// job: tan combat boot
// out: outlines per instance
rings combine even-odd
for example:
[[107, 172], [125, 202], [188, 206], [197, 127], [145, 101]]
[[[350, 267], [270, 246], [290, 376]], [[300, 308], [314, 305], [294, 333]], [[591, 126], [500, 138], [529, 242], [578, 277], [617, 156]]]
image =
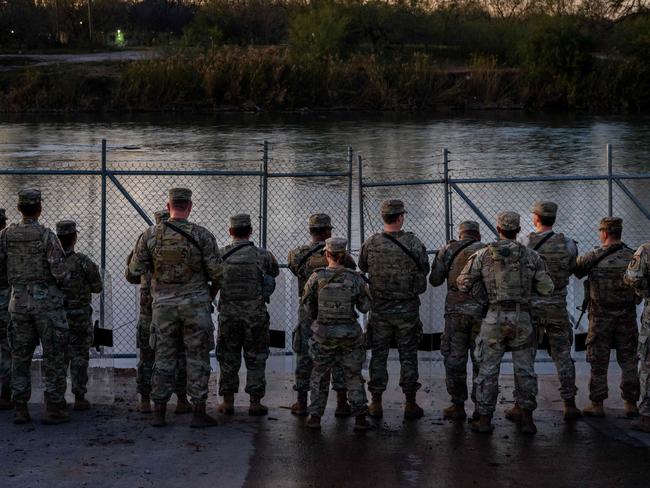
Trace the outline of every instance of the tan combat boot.
[[188, 414], [193, 412], [192, 404], [188, 401], [186, 393], [177, 394], [177, 402], [176, 407], [174, 413], [177, 415]]
[[513, 422], [521, 422], [523, 415], [523, 410], [516, 402], [513, 406], [505, 411], [505, 418]]
[[15, 407], [12, 401], [12, 396], [10, 387], [8, 383], [4, 383], [0, 392], [0, 410], [11, 410]]
[[351, 417], [351, 408], [348, 402], [347, 395], [347, 391], [338, 391], [337, 394], [337, 407], [335, 411], [335, 417]]
[[404, 417], [407, 419], [418, 419], [423, 417], [424, 413], [423, 409], [417, 404], [416, 399], [416, 393], [405, 394], [406, 398], [404, 413]]
[[58, 404], [46, 402], [46, 409], [45, 414], [41, 422], [46, 425], [56, 425], [69, 422], [70, 418], [69, 414], [67, 410], [65, 402]]
[[492, 434], [494, 427], [492, 423], [492, 415], [479, 415], [479, 419], [475, 420], [470, 424], [472, 431], [483, 434]]
[[590, 417], [604, 417], [605, 415], [604, 409], [602, 400], [601, 402], [592, 402], [590, 405], [583, 409], [583, 415]]
[[250, 395], [249, 416], [263, 416], [268, 414], [268, 408], [261, 403], [261, 397], [254, 395]]
[[370, 417], [378, 419], [382, 418], [383, 414], [382, 401], [382, 393], [372, 393], [372, 399], [370, 404], [368, 410]]
[[190, 427], [195, 428], [204, 428], [213, 427], [218, 425], [217, 420], [210, 416], [206, 412], [206, 402], [202, 402], [194, 405], [193, 415], [191, 422]]
[[355, 417], [355, 422], [354, 431], [360, 432], [363, 431], [371, 430], [373, 427], [368, 421], [365, 414], [363, 414]]
[[29, 423], [31, 420], [26, 402], [15, 402], [15, 411], [13, 421], [14, 424], [20, 424], [18, 425]]
[[217, 411], [220, 413], [226, 415], [234, 415], [234, 393], [225, 393], [223, 396], [223, 402], [217, 406]]
[[454, 420], [465, 419], [467, 416], [463, 404], [456, 404], [454, 403], [448, 407], [443, 410], [443, 419], [449, 419]]
[[307, 401], [308, 393], [299, 391], [296, 403], [291, 406], [291, 414], [298, 416], [308, 416], [308, 408]]
[[320, 430], [321, 428], [321, 417], [316, 415], [311, 415], [308, 419], [306, 423], [306, 426], [311, 429], [316, 430]]
[[166, 416], [166, 411], [167, 403], [154, 403], [153, 415], [153, 419], [151, 423], [152, 427], [162, 427], [166, 425], [165, 414]]
[[639, 411], [636, 402], [626, 401], [624, 403], [624, 410], [626, 417], [631, 418], [640, 416], [639, 415]]
[[638, 419], [631, 422], [630, 427], [631, 429], [648, 433], [650, 433], [650, 416], [641, 415]]
[[75, 401], [73, 406], [73, 410], [78, 411], [90, 410], [91, 406], [90, 402], [86, 399], [84, 395], [75, 395]]
[[151, 404], [149, 395], [140, 395], [140, 400], [138, 403], [136, 408], [138, 412], [142, 413], [147, 414], [152, 412]]
[[575, 397], [564, 401], [564, 410], [563, 417], [566, 422], [574, 421], [580, 418], [582, 415], [581, 411], [577, 408], [575, 402]]
[[537, 429], [533, 419], [532, 411], [527, 409], [522, 409], [521, 428], [521, 433], [528, 435], [533, 435], [537, 433]]

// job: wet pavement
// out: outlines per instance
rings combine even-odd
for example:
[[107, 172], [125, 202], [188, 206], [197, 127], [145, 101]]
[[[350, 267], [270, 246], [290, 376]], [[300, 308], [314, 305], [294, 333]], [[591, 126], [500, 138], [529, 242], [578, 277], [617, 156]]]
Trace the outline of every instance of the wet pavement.
[[[563, 422], [555, 377], [551, 365], [541, 363], [539, 407], [536, 416], [539, 433], [533, 437], [522, 436], [515, 425], [504, 419], [502, 411], [512, 403], [512, 376], [502, 376], [502, 393], [495, 419], [496, 429], [492, 437], [473, 434], [465, 422], [442, 421], [441, 410], [447, 403], [440, 363], [422, 364], [423, 388], [419, 397], [427, 415], [418, 421], [403, 421], [401, 395], [391, 381], [385, 403], [385, 417], [373, 432], [353, 433], [353, 419], [335, 419], [333, 393], [319, 433], [305, 428], [305, 419], [293, 417], [288, 408], [294, 399], [285, 359], [279, 358], [268, 376], [269, 390], [265, 403], [271, 408], [268, 417], [252, 418], [247, 415], [246, 395], [236, 397], [236, 415], [228, 418], [219, 415], [219, 427], [198, 431], [189, 428], [190, 416], [169, 414], [170, 426], [161, 430], [149, 426], [149, 417], [133, 411], [136, 398], [133, 371], [116, 370], [114, 405], [100, 405], [88, 412], [73, 412], [73, 422], [58, 427], [39, 424], [43, 408], [38, 403], [29, 406], [35, 422], [24, 427], [11, 424], [11, 412], [0, 412], [0, 487], [110, 487], [186, 486], [191, 488], [245, 486], [311, 487], [366, 486], [457, 486], [650, 487], [650, 436], [629, 430], [629, 420], [622, 417], [622, 404], [617, 391], [618, 371], [613, 363], [610, 378], [610, 399], [606, 402], [607, 418], [584, 420], [568, 425]], [[579, 385], [586, 385], [586, 366], [579, 362]], [[208, 408], [213, 412], [217, 400], [212, 392]], [[581, 406], [586, 405], [584, 386], [578, 399]], [[397, 373], [397, 365], [391, 362], [391, 372]]]

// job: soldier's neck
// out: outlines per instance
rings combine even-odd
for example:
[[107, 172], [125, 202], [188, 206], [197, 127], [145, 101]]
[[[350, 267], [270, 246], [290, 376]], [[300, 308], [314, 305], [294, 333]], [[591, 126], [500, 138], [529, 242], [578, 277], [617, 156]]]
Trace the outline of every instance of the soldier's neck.
[[37, 223], [38, 221], [38, 217], [23, 217], [22, 219], [22, 223], [27, 224], [33, 223]]
[[397, 224], [384, 224], [384, 232], [389, 233], [396, 233], [401, 231], [402, 229], [401, 225]]
[[233, 243], [239, 243], [250, 242], [250, 236], [248, 237], [233, 237], [232, 239]]
[[344, 265], [340, 263], [334, 262], [332, 263], [328, 263], [328, 269], [332, 269], [334, 270], [339, 269], [344, 267]]
[[604, 247], [607, 247], [619, 244], [622, 242], [621, 239], [618, 239], [608, 238], [602, 243]]
[[66, 248], [63, 249], [66, 256], [69, 256], [75, 253], [75, 249], [73, 245], [72, 247]]
[[553, 230], [552, 226], [545, 226], [540, 224], [538, 225], [537, 225], [535, 229], [537, 233], [542, 233], [549, 232]]

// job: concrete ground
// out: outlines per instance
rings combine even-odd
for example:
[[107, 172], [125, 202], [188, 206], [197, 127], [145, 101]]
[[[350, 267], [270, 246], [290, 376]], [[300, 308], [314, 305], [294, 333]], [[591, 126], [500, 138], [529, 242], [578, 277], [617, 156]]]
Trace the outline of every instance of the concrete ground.
[[[422, 420], [405, 422], [402, 417], [402, 397], [396, 386], [398, 363], [390, 362], [391, 380], [385, 403], [385, 416], [374, 431], [361, 434], [352, 432], [353, 420], [333, 418], [333, 395], [320, 432], [313, 432], [304, 427], [305, 419], [292, 417], [288, 408], [295, 398], [291, 386], [292, 358], [272, 357], [269, 364], [267, 405], [271, 408], [267, 418], [247, 417], [247, 398], [243, 393], [236, 398], [237, 414], [229, 418], [219, 416], [219, 427], [198, 431], [189, 428], [190, 417], [170, 415], [170, 426], [159, 430], [149, 426], [149, 417], [135, 412], [135, 380], [133, 370], [115, 370], [113, 405], [97, 405], [89, 412], [74, 413], [71, 424], [47, 427], [38, 422], [44, 412], [41, 404], [29, 405], [34, 422], [23, 427], [11, 424], [12, 412], [0, 412], [0, 487], [165, 487], [170, 486], [211, 487], [264, 486], [285, 487], [402, 486], [583, 487], [650, 487], [650, 436], [628, 430], [629, 420], [622, 417], [622, 402], [617, 391], [618, 369], [612, 362], [610, 380], [610, 398], [606, 403], [608, 417], [600, 420], [582, 420], [572, 425], [563, 423], [553, 364], [538, 364], [540, 383], [539, 408], [535, 415], [540, 433], [534, 437], [521, 436], [516, 426], [505, 420], [502, 412], [512, 401], [511, 365], [504, 364], [500, 399], [495, 419], [496, 429], [492, 437], [473, 434], [466, 423], [442, 421], [441, 410], [448, 402], [441, 363], [428, 361], [420, 363], [423, 387], [418, 397], [427, 414]], [[579, 405], [586, 405], [587, 365], [578, 362]], [[213, 413], [216, 403], [216, 375], [213, 375], [209, 408]]]

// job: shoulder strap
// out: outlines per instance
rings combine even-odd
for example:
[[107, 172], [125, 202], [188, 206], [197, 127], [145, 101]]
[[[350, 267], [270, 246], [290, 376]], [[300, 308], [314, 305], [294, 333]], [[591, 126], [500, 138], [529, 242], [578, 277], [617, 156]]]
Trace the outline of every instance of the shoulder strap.
[[254, 242], [248, 242], [243, 244], [242, 244], [235, 247], [226, 252], [226, 253], [222, 255], [222, 260], [224, 261], [232, 255], [243, 249], [247, 247], [254, 246]]
[[590, 274], [598, 265], [601, 262], [607, 257], [624, 248], [624, 244], [620, 243], [622, 244], [617, 244], [611, 247], [604, 252], [594, 261], [589, 269]]
[[326, 287], [328, 285], [337, 277], [341, 275], [347, 269], [343, 268], [339, 268], [341, 269], [336, 270], [332, 276], [326, 280], [324, 284], [320, 285], [319, 283], [319, 290]]
[[389, 240], [399, 247], [407, 256], [413, 260], [417, 267], [419, 271], [423, 271], [420, 263], [416, 256], [397, 239], [393, 236], [383, 231], [382, 236]]
[[305, 264], [309, 258], [317, 252], [323, 249], [326, 246], [323, 244], [317, 244], [308, 251], [308, 253], [303, 256], [298, 265], [298, 269], [302, 269], [302, 268]]
[[552, 237], [556, 234], [552, 231], [550, 231], [547, 235], [542, 238], [533, 248], [534, 251], [538, 251], [542, 246], [545, 243]]
[[455, 260], [459, 255], [462, 251], [474, 243], [479, 241], [473, 240], [469, 240], [469, 242], [467, 242], [460, 246], [459, 247], [452, 255], [450, 260], [449, 267], [451, 268]]
[[203, 260], [204, 256], [203, 251], [196, 239], [192, 235], [178, 227], [168, 222], [163, 222], [164, 226], [171, 229], [184, 237], [193, 245], [197, 248], [200, 254], [201, 258], [201, 267], [207, 280], [209, 281], [207, 272], [204, 266]]

